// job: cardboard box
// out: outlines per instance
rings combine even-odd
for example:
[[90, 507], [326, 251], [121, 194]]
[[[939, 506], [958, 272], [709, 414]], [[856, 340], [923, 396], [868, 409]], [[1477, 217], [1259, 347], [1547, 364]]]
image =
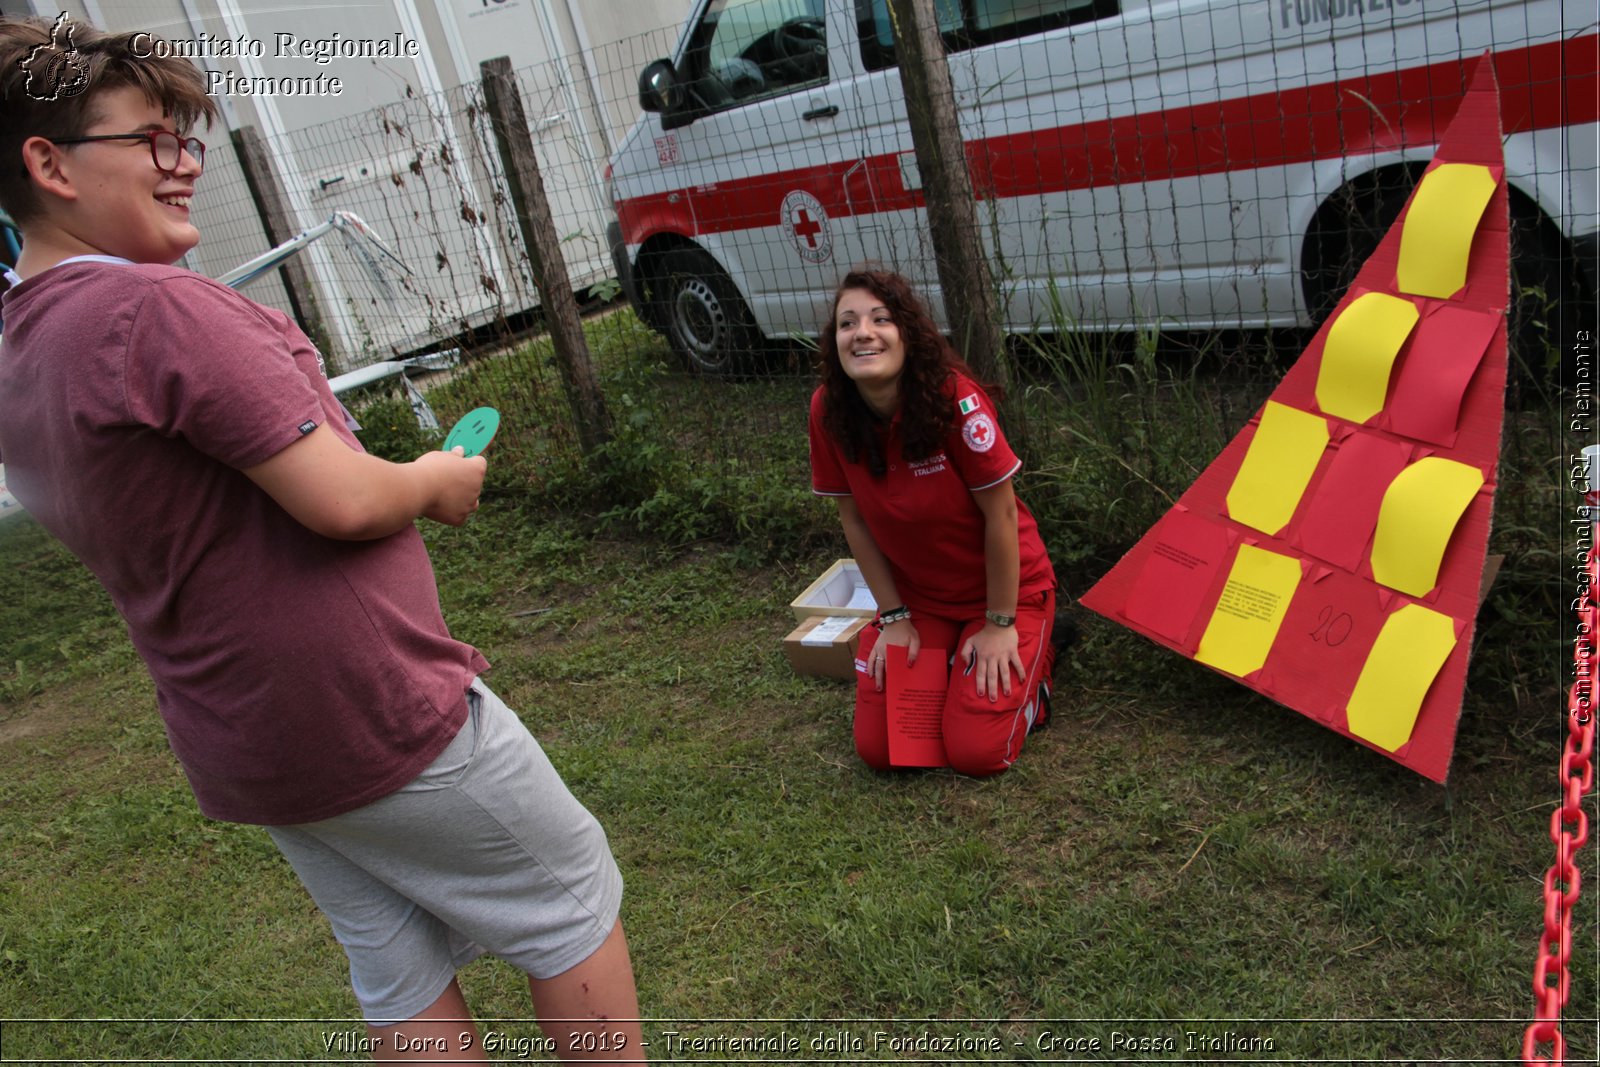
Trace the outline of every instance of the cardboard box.
[[805, 675], [852, 679], [855, 673], [854, 664], [862, 630], [871, 622], [867, 616], [809, 616], [784, 639], [784, 650], [797, 673]]
[[812, 616], [823, 615], [859, 617], [870, 619], [876, 616], [877, 609], [874, 599], [853, 559], [840, 559], [833, 564], [791, 603], [797, 622], [803, 622]]

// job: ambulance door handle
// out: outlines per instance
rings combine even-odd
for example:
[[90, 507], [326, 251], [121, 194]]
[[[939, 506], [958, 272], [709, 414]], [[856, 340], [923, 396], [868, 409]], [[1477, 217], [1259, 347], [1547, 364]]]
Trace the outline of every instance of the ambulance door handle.
[[812, 121], [824, 118], [830, 118], [836, 116], [840, 110], [838, 106], [830, 105], [812, 109], [802, 113], [802, 118], [809, 121]]

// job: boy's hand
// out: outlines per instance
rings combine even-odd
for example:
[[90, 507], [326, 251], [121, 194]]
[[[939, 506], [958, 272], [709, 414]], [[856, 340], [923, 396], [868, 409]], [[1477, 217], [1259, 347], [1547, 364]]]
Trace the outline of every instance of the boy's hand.
[[459, 526], [475, 511], [486, 471], [486, 459], [433, 450], [410, 463], [392, 463], [349, 446], [327, 425], [320, 425], [266, 461], [243, 471], [301, 524], [323, 536], [341, 540], [369, 540], [384, 537], [410, 526], [420, 516]]
[[430, 451], [412, 462], [433, 487], [430, 503], [422, 513], [423, 517], [454, 526], [462, 525], [479, 506], [481, 490], [488, 464], [483, 456], [465, 457], [463, 448], [458, 446], [449, 452]]

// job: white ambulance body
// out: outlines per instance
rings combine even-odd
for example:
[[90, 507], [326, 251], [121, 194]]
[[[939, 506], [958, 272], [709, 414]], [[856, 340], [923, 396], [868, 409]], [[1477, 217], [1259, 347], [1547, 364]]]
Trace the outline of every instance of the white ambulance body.
[[[1597, 28], [1593, 0], [938, 0], [971, 176], [1009, 328], [1125, 329], [1153, 323], [1185, 329], [1307, 325], [1337, 297], [1393, 216], [1431, 153], [1481, 55], [1491, 52], [1502, 93], [1505, 156], [1521, 255], [1536, 247], [1548, 257], [1593, 263], [1597, 228]], [[863, 260], [887, 264], [912, 276], [943, 313], [885, 0], [700, 0], [672, 55], [640, 73], [641, 116], [610, 162], [614, 258], [634, 305], [701, 371], [730, 370], [758, 338], [816, 332], [842, 272]], [[1540, 278], [1547, 287], [1592, 279]]]

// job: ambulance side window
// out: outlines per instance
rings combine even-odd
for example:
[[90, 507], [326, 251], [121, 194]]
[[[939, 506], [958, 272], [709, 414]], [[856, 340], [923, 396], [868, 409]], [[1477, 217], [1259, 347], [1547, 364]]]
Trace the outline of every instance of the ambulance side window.
[[[953, 53], [1079, 23], [1110, 17], [1120, 13], [1120, 0], [935, 0], [941, 34], [948, 52]], [[890, 68], [897, 63], [887, 0], [855, 0], [863, 63], [868, 71]]]
[[708, 7], [685, 53], [684, 67], [694, 107], [704, 112], [717, 111], [758, 99], [769, 98], [827, 80], [827, 47], [823, 0], [717, 0]]

